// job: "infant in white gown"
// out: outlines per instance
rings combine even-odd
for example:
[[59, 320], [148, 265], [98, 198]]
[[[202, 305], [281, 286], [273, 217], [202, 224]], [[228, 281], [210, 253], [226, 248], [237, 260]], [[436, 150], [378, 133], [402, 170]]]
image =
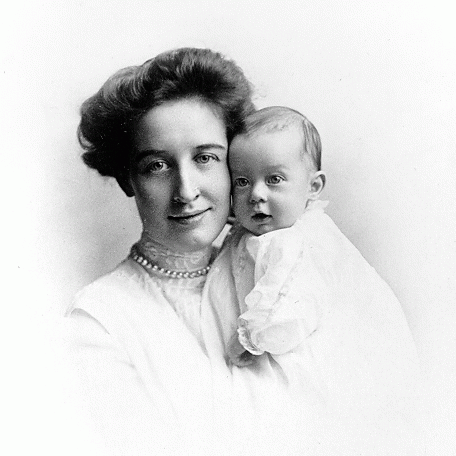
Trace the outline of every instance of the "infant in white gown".
[[[231, 264], [236, 292], [241, 314], [238, 320], [239, 327], [229, 347], [229, 356], [232, 363], [242, 367], [255, 361], [251, 355], [261, 355], [268, 352], [280, 366], [288, 384], [296, 386], [304, 383], [301, 377], [305, 374], [310, 383], [321, 395], [325, 386], [320, 382], [304, 341], [315, 332], [323, 315], [330, 309], [330, 283], [331, 277], [327, 277], [331, 260], [326, 253], [332, 232], [327, 230], [309, 231], [323, 221], [328, 229], [329, 218], [323, 213], [324, 201], [311, 201], [305, 212], [292, 227], [269, 232], [260, 236], [255, 236], [240, 225], [235, 227], [225, 242], [230, 251]], [[333, 256], [340, 252], [332, 251]]]
[[318, 200], [326, 179], [320, 168], [321, 143], [316, 129], [304, 116], [288, 108], [270, 107], [256, 112], [247, 119], [246, 130], [234, 138], [230, 146], [229, 159], [233, 190], [233, 205], [236, 221], [222, 248], [230, 253], [233, 282], [240, 311], [237, 329], [227, 347], [227, 357], [235, 369], [251, 369], [266, 356], [287, 385], [296, 408], [309, 417], [304, 423], [321, 419], [327, 424], [332, 421], [333, 440], [346, 439], [348, 448], [357, 448], [361, 454], [420, 454], [414, 439], [415, 431], [406, 416], [414, 399], [417, 361], [414, 345], [400, 305], [391, 290], [348, 239], [344, 236], [324, 210], [327, 203]]

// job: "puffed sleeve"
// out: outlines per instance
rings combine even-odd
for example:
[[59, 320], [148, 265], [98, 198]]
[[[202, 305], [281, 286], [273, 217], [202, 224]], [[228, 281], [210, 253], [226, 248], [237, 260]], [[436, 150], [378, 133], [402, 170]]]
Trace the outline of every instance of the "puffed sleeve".
[[319, 308], [325, 296], [325, 287], [317, 265], [313, 263], [312, 256], [308, 250], [312, 247], [307, 245], [297, 229], [293, 227], [250, 238], [246, 242], [248, 252], [255, 259], [255, 286], [245, 299], [247, 310], [239, 318], [239, 339], [244, 348], [254, 354], [268, 352], [274, 355], [283, 354], [294, 349], [317, 328], [319, 316]]
[[[144, 386], [139, 375], [122, 345], [92, 316], [84, 310], [75, 308], [67, 317], [67, 350], [69, 363], [74, 369], [81, 403], [89, 421], [106, 445], [106, 454], [113, 455], [131, 456], [157, 454], [180, 454], [175, 445], [178, 440], [173, 428], [160, 414], [152, 398]], [[83, 435], [74, 438], [83, 439]]]

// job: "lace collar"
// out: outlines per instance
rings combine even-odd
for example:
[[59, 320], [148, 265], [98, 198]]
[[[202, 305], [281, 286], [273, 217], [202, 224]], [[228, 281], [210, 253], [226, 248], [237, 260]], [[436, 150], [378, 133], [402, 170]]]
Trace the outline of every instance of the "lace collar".
[[210, 263], [213, 250], [211, 246], [199, 251], [189, 252], [185, 253], [172, 250], [166, 247], [152, 239], [147, 231], [143, 231], [141, 238], [136, 244], [139, 248], [153, 263], [170, 270], [193, 270], [206, 267]]

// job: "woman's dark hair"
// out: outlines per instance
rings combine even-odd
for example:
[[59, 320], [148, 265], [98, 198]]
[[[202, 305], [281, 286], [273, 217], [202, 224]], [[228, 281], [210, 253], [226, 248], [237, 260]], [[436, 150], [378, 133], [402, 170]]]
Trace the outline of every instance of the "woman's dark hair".
[[109, 78], [97, 93], [85, 101], [81, 108], [81, 119], [78, 129], [78, 139], [84, 151], [82, 157], [85, 164], [96, 170], [102, 175], [115, 177], [119, 180], [128, 173], [131, 145], [131, 131], [136, 121], [150, 109], [168, 101], [190, 98], [196, 98], [214, 105], [221, 111], [226, 125], [228, 142], [243, 125], [245, 117], [255, 109], [251, 100], [252, 88], [242, 71], [234, 62], [208, 49], [183, 48], [162, 53], [140, 66], [128, 67], [117, 72]]

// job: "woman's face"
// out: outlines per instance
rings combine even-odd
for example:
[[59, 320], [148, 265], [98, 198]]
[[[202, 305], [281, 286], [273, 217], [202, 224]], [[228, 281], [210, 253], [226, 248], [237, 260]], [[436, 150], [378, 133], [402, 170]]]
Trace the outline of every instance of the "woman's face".
[[168, 102], [149, 110], [139, 121], [134, 130], [130, 182], [144, 228], [155, 241], [172, 250], [187, 252], [203, 249], [212, 243], [225, 225], [229, 210], [230, 198], [230, 181], [227, 163], [227, 147], [226, 128], [221, 116], [217, 115], [216, 108], [197, 100], [190, 99]]

